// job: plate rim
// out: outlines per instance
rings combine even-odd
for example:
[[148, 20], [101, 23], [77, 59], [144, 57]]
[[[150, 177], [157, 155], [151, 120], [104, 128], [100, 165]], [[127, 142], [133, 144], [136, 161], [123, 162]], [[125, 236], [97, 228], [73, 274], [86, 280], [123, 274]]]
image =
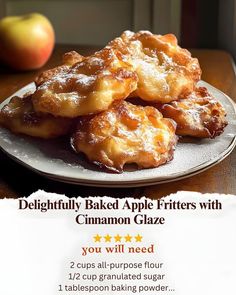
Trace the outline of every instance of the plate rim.
[[[21, 159], [15, 156], [2, 147], [1, 142], [0, 143], [0, 150], [4, 152], [10, 158], [19, 164], [36, 173], [49, 179], [56, 181], [78, 185], [92, 186], [103, 187], [133, 187], [150, 186], [155, 184], [159, 184], [171, 182], [187, 178], [198, 174], [205, 171], [223, 161], [233, 150], [236, 145], [236, 135], [235, 133], [232, 139], [227, 148], [222, 152], [215, 158], [209, 161], [203, 163], [195, 167], [189, 169], [184, 172], [177, 172], [168, 176], [148, 177], [148, 176], [141, 180], [104, 180], [89, 180], [88, 177], [83, 178], [79, 177], [73, 177], [63, 176], [45, 172], [32, 166]], [[230, 97], [220, 90], [205, 81], [201, 80], [206, 86], [214, 89], [228, 100], [232, 106], [235, 116], [236, 114], [236, 104]], [[0, 109], [14, 96], [18, 93], [27, 90], [31, 87], [36, 87], [33, 81], [20, 89], [12, 95], [3, 101], [0, 105]]]
[[[111, 181], [113, 182], [100, 181], [96, 182], [92, 181], [80, 181], [76, 178], [74, 182], [72, 178], [53, 177], [53, 174], [47, 174], [38, 170], [27, 164], [23, 163], [17, 158], [16, 158], [10, 154], [6, 153], [9, 157], [24, 167], [37, 174], [53, 181], [58, 181], [64, 183], [75, 185], [87, 186], [96, 187], [121, 188], [140, 187], [149, 186], [173, 182], [188, 178], [199, 174], [213, 167], [224, 160], [224, 159], [230, 155], [234, 148], [236, 144], [236, 137], [235, 140], [235, 145], [222, 157], [218, 159], [212, 164], [212, 163], [206, 166], [201, 169], [172, 178], [160, 180], [157, 180], [153, 178], [149, 181], [121, 181], [117, 182]], [[2, 151], [5, 153], [5, 150]]]

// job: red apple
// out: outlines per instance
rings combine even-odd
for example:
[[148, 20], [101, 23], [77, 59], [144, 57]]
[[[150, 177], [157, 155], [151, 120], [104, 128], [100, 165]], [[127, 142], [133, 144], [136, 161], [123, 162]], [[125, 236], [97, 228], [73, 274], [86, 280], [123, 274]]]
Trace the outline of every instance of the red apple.
[[22, 16], [9, 16], [0, 20], [0, 59], [6, 64], [18, 70], [28, 70], [37, 69], [43, 66], [47, 62], [52, 52], [55, 43], [54, 30], [49, 20], [43, 15], [37, 13], [34, 13]]

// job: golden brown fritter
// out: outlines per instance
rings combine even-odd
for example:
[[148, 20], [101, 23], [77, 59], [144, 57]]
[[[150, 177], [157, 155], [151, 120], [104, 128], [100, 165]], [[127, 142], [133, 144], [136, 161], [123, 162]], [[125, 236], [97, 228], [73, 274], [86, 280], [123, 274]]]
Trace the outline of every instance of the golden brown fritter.
[[196, 83], [200, 79], [201, 71], [197, 58], [192, 58], [190, 52], [178, 46], [176, 37], [172, 34], [162, 35], [155, 35], [147, 31], [142, 31], [135, 33], [126, 30], [120, 37], [115, 39], [109, 43], [109, 47], [118, 49], [123, 55], [123, 59], [132, 65], [138, 76], [138, 84], [137, 88], [132, 95], [137, 96], [145, 100], [153, 102], [159, 102], [166, 103], [177, 99], [182, 95], [192, 92]]
[[85, 57], [79, 54], [79, 53], [75, 51], [72, 51], [68, 52], [64, 54], [63, 53], [62, 59], [62, 63], [65, 65], [72, 66], [77, 63], [83, 61]]
[[36, 91], [33, 95], [33, 103], [34, 107], [37, 112], [49, 113], [56, 116], [69, 117], [73, 118], [78, 116], [92, 114], [108, 109], [111, 104], [116, 100], [124, 99], [137, 88], [137, 77], [130, 64], [123, 61], [122, 57], [118, 51], [110, 48], [106, 48], [86, 58], [82, 61], [73, 65], [69, 71], [62, 71], [52, 77], [37, 87]]
[[63, 65], [56, 67], [52, 69], [47, 70], [41, 73], [35, 80], [36, 87], [42, 84], [53, 77], [53, 76], [68, 72], [71, 67], [72, 66], [78, 62], [81, 62], [84, 58], [84, 57], [75, 51], [71, 51], [64, 54], [62, 59]]
[[173, 153], [177, 140], [175, 133], [176, 125], [172, 120], [163, 118], [160, 112], [153, 107], [147, 107], [137, 106], [121, 100], [121, 102], [115, 102], [110, 109], [94, 116], [79, 117], [76, 131], [72, 137], [71, 143], [76, 152], [83, 152], [91, 162], [117, 172], [122, 172], [123, 166], [127, 163], [135, 163], [141, 168], [157, 167], [169, 161], [173, 158]]
[[200, 87], [186, 97], [180, 99], [172, 102], [168, 104], [161, 105], [159, 108], [163, 115], [165, 117], [173, 119], [177, 124], [177, 134], [180, 135], [207, 138], [213, 138], [221, 134], [224, 130], [227, 124], [226, 118], [226, 112], [222, 105], [211, 96], [205, 87]]
[[51, 115], [38, 114], [34, 111], [31, 100], [31, 95], [26, 96], [22, 98], [16, 96], [12, 98], [10, 102], [4, 106], [0, 112], [0, 124], [6, 128], [10, 129], [13, 133], [19, 133], [29, 135], [35, 137], [44, 138], [46, 139], [53, 138], [67, 134], [70, 129], [71, 125], [71, 120], [64, 118], [54, 117]]

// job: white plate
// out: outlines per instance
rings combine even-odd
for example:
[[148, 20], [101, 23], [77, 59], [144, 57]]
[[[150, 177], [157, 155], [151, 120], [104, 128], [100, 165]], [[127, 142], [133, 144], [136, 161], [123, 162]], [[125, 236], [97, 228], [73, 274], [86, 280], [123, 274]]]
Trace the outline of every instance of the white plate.
[[[129, 169], [121, 174], [117, 174], [106, 172], [89, 163], [83, 156], [75, 154], [70, 147], [68, 139], [62, 138], [47, 141], [13, 134], [4, 128], [0, 128], [0, 148], [16, 161], [34, 171], [51, 179], [70, 183], [94, 186], [115, 187], [128, 187], [143, 186], [173, 181], [191, 176], [201, 172], [215, 165], [221, 161], [231, 153], [236, 144], [236, 111], [234, 102], [226, 95], [212, 86], [205, 82], [201, 81], [198, 86], [204, 86], [225, 106], [227, 113], [227, 119], [229, 124], [222, 135], [213, 140], [209, 139], [193, 139], [186, 142], [179, 142], [176, 149], [173, 160], [169, 163], [157, 168], [138, 170]], [[32, 83], [17, 92], [15, 95], [21, 96], [27, 92], [34, 90], [34, 84]], [[9, 101], [10, 97], [0, 105], [0, 109]]]

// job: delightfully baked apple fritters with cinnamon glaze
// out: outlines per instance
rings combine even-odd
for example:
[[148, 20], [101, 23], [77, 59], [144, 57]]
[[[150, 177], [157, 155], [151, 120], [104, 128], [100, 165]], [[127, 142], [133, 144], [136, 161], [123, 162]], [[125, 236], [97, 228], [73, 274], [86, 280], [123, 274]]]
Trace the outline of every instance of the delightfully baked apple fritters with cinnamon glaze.
[[35, 112], [31, 100], [31, 95], [27, 95], [23, 97], [18, 97], [16, 96], [11, 99], [9, 103], [4, 106], [0, 112], [0, 124], [5, 127], [9, 129], [13, 132], [46, 139], [53, 138], [67, 134], [69, 132], [72, 122], [70, 119], [58, 117], [56, 118], [49, 114], [40, 114]]
[[166, 103], [177, 99], [181, 96], [192, 92], [201, 75], [201, 71], [198, 60], [196, 58], [192, 58], [189, 51], [178, 46], [176, 37], [172, 34], [163, 35], [155, 35], [147, 31], [142, 31], [135, 33], [126, 30], [122, 35], [109, 43], [108, 47], [115, 48], [119, 50], [123, 55], [123, 59], [132, 65], [138, 77], [138, 82], [137, 89], [131, 94], [145, 100], [153, 102], [159, 102]]
[[61, 71], [37, 87], [35, 92], [32, 97], [34, 107], [37, 112], [49, 113], [55, 116], [60, 116], [73, 118], [79, 116], [97, 113], [108, 109], [111, 104], [116, 100], [124, 99], [137, 88], [137, 76], [131, 65], [122, 60], [120, 52], [111, 48], [105, 48], [88, 57], [72, 66], [67, 72]]
[[187, 96], [173, 102], [159, 106], [159, 109], [162, 113], [164, 117], [170, 118], [174, 120], [177, 124], [177, 129], [176, 134], [184, 136], [189, 136], [207, 138], [213, 138], [221, 134], [224, 130], [227, 124], [226, 117], [226, 112], [222, 105], [211, 96], [205, 87], [199, 87], [193, 92]]
[[[201, 70], [197, 59], [192, 57], [189, 51], [178, 46], [176, 37], [172, 34], [162, 35], [155, 35], [147, 31], [140, 31], [136, 33], [125, 31], [121, 36], [113, 40], [103, 49], [90, 56], [84, 57], [74, 51], [63, 54], [62, 65], [42, 73], [35, 79], [36, 91], [23, 97], [15, 97], [0, 110], [0, 124], [14, 132], [47, 139], [65, 135], [71, 136], [71, 144], [76, 153], [84, 153], [91, 162], [117, 172], [122, 172], [126, 163], [134, 163], [141, 168], [157, 167], [171, 160], [177, 141], [178, 135], [211, 138], [221, 134], [227, 124], [225, 109], [208, 92], [206, 88], [197, 88], [197, 83], [200, 79]], [[128, 97], [130, 102], [123, 101]], [[134, 97], [139, 99], [138, 104]]]
[[148, 107], [137, 106], [127, 102], [123, 101], [121, 102], [115, 102], [110, 109], [94, 116], [83, 117], [79, 118], [76, 130], [71, 141], [73, 147], [75, 151], [84, 153], [91, 162], [115, 171], [121, 172], [126, 163], [136, 163], [141, 168], [157, 167], [171, 160], [177, 140], [175, 133], [176, 125], [173, 120], [163, 118], [160, 112], [153, 107]]

